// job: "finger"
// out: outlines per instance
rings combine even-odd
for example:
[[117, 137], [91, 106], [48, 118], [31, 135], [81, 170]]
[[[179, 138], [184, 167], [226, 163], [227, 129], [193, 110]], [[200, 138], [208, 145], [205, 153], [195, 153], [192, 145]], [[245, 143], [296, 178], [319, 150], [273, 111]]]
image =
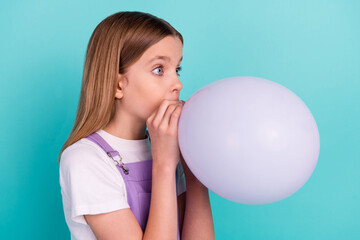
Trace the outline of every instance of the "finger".
[[160, 125], [162, 127], [166, 127], [167, 129], [170, 123], [170, 118], [172, 114], [181, 103], [176, 103], [178, 104], [173, 104], [169, 105], [165, 113]]
[[170, 123], [169, 128], [173, 129], [171, 130], [176, 130], [178, 122], [178, 120], [182, 110], [182, 105], [178, 105], [172, 114], [170, 119]]
[[153, 117], [153, 121], [152, 121], [155, 126], [158, 126], [161, 122], [166, 111], [169, 105], [169, 104], [176, 103], [179, 101], [174, 101], [164, 100], [160, 105], [160, 106], [157, 111], [154, 118]]
[[153, 119], [155, 116], [157, 112], [157, 110], [153, 111], [153, 112], [149, 117], [148, 116], [147, 123], [151, 123], [153, 120]]
[[164, 100], [160, 105], [160, 106], [155, 109], [148, 119], [148, 122], [151, 123], [155, 120], [154, 119], [162, 106], [163, 105], [164, 105], [167, 100]]

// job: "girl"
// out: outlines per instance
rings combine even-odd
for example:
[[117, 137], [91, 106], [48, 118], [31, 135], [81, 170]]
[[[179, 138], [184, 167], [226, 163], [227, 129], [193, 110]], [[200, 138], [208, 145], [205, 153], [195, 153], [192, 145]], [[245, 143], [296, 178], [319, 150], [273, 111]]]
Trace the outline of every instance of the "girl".
[[65, 218], [71, 233], [71, 239], [168, 239], [200, 239], [214, 239], [214, 229], [208, 191], [194, 176], [187, 166], [179, 150], [177, 130], [178, 121], [184, 101], [179, 101], [179, 95], [182, 85], [178, 77], [182, 58], [183, 39], [181, 34], [167, 22], [148, 13], [126, 11], [114, 14], [103, 20], [95, 29], [89, 41], [84, 68], [80, 99], [74, 126], [59, 155], [60, 167], [60, 182]]

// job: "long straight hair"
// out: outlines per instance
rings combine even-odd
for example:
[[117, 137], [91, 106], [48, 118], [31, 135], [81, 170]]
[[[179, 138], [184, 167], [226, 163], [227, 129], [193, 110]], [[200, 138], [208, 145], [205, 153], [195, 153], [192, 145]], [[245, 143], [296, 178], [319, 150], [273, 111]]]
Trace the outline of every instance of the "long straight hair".
[[91, 35], [87, 48], [82, 80], [81, 92], [75, 121], [73, 127], [69, 136], [62, 147], [59, 154], [58, 162], [60, 162], [62, 152], [69, 146], [92, 133], [105, 127], [113, 117], [115, 113], [115, 94], [117, 83], [117, 75], [126, 73], [129, 67], [138, 60], [149, 47], [158, 42], [165, 37], [170, 35], [179, 38], [183, 44], [183, 38], [181, 34], [166, 21], [148, 13], [133, 11], [122, 11], [109, 16], [99, 23]]

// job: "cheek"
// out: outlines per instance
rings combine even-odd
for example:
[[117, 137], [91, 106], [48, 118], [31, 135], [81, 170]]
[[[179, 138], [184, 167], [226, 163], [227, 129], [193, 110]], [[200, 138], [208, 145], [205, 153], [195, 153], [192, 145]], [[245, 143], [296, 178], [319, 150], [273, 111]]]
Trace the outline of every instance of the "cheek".
[[161, 103], [163, 99], [162, 95], [158, 92], [159, 88], [155, 86], [153, 86], [149, 84], [138, 86], [135, 87], [133, 92], [132, 90], [132, 95], [129, 100], [129, 102], [132, 106], [132, 111], [136, 112], [135, 114], [142, 117], [142, 118], [146, 120], [153, 112], [157, 110]]

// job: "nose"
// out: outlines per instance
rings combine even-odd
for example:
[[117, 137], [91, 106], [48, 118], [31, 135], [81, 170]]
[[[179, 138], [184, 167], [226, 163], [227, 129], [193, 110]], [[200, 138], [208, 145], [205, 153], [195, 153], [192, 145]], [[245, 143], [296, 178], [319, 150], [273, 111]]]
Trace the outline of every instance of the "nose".
[[176, 76], [174, 85], [173, 86], [173, 91], [178, 92], [179, 95], [182, 88], [183, 88], [183, 84], [181, 82], [179, 78], [179, 76]]

